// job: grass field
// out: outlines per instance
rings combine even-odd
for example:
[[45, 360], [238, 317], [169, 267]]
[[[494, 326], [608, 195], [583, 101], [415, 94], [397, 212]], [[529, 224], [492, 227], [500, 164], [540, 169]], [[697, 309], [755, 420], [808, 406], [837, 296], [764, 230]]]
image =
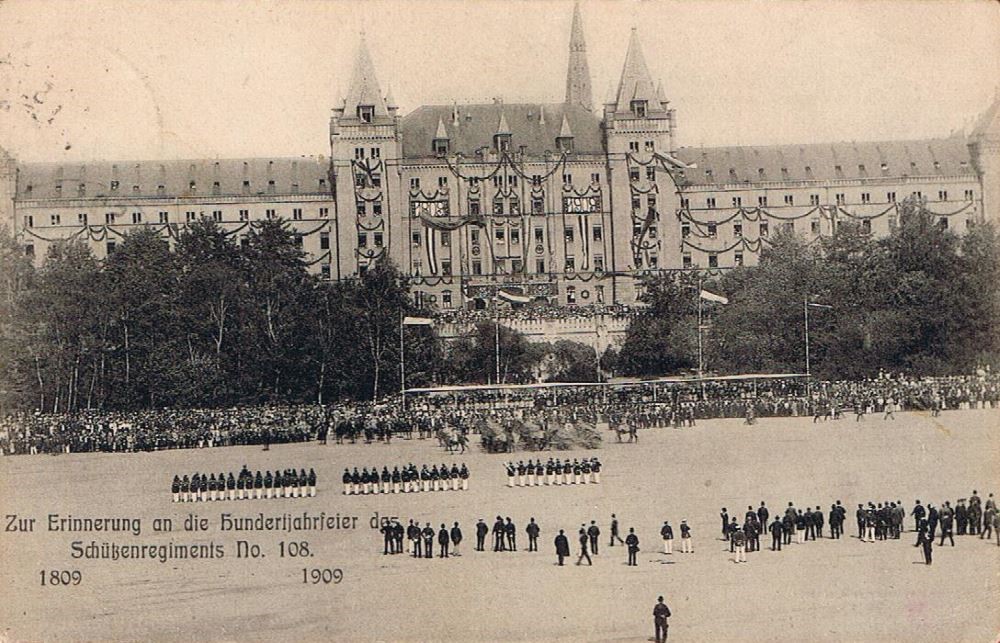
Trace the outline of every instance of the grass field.
[[[901, 499], [909, 510], [916, 498], [937, 504], [969, 496], [972, 490], [1000, 495], [1000, 411], [948, 411], [938, 418], [907, 412], [891, 423], [872, 416], [858, 425], [851, 419], [814, 425], [808, 418], [765, 419], [750, 429], [737, 420], [703, 421], [695, 429], [642, 431], [638, 445], [606, 443], [598, 452], [560, 452], [569, 457], [598, 454], [604, 464], [601, 485], [507, 489], [501, 456], [472, 452], [452, 459], [430, 441], [395, 441], [390, 445], [286, 445], [270, 449], [241, 447], [140, 454], [82, 454], [0, 458], [1, 513], [38, 518], [35, 533], [0, 533], [1, 635], [10, 640], [98, 639], [131, 640], [645, 640], [653, 638], [651, 612], [657, 595], [664, 595], [672, 611], [670, 641], [996, 641], [1000, 628], [1000, 547], [971, 536], [956, 539], [957, 547], [934, 547], [934, 565], [924, 566], [912, 532], [901, 540], [865, 544], [855, 540], [853, 509], [858, 502]], [[735, 565], [720, 535], [718, 514], [722, 505], [739, 515], [764, 500], [774, 513], [792, 500], [797, 507], [828, 506], [839, 498], [849, 508], [846, 539], [793, 544], [784, 551], [749, 553], [747, 564]], [[174, 473], [237, 471], [243, 463], [253, 468], [315, 467], [320, 479], [316, 498], [181, 504], [172, 504], [168, 487]], [[344, 467], [448, 462], [465, 460], [471, 471], [469, 491], [351, 497], [341, 495], [340, 475]], [[461, 558], [427, 560], [382, 555], [381, 535], [368, 525], [374, 513], [433, 523], [460, 521], [466, 537]], [[226, 547], [223, 559], [169, 562], [72, 560], [70, 542], [78, 539], [157, 544], [215, 541]], [[219, 533], [219, 515], [279, 514], [286, 511], [358, 516], [358, 529], [312, 533]], [[533, 515], [542, 527], [539, 553], [473, 552], [475, 519], [510, 515], [518, 526], [518, 548], [527, 547], [523, 527]], [[144, 534], [74, 534], [45, 532], [45, 517], [49, 514], [143, 517]], [[593, 567], [556, 567], [552, 539], [561, 527], [571, 534], [594, 518], [604, 533]], [[694, 554], [660, 555], [659, 527], [666, 518], [676, 527], [686, 518], [694, 533]], [[625, 532], [634, 526], [641, 542], [638, 567], [627, 567], [624, 547], [606, 548], [611, 512], [617, 513]], [[302, 568], [342, 568], [345, 577], [339, 585], [303, 584]], [[80, 586], [41, 587], [39, 571], [81, 570]], [[280, 557], [278, 541], [309, 541], [310, 559]], [[265, 558], [236, 559], [237, 538], [261, 545]], [[188, 512], [210, 519], [208, 532], [181, 531]], [[173, 533], [150, 533], [153, 517], [173, 517]]]

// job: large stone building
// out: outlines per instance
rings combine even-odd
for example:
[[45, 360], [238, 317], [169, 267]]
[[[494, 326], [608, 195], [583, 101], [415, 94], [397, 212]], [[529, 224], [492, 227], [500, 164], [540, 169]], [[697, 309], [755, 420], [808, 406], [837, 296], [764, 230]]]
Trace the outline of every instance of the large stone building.
[[856, 221], [878, 236], [897, 224], [897, 203], [910, 195], [920, 195], [945, 226], [961, 231], [985, 219], [1000, 220], [1000, 99], [991, 106], [970, 136], [908, 141], [728, 147], [677, 147], [677, 122], [663, 88], [650, 76], [636, 30], [631, 33], [617, 90], [603, 105], [594, 105], [582, 22], [577, 8], [573, 16], [564, 100], [545, 104], [508, 103], [424, 105], [404, 116], [376, 78], [376, 67], [362, 37], [348, 94], [334, 109], [329, 131], [330, 157], [129, 161], [74, 164], [20, 163], [0, 149], [0, 220], [39, 262], [51, 242], [64, 239], [84, 240], [103, 258], [136, 226], [150, 226], [173, 238], [190, 222], [203, 217], [214, 219], [239, 241], [263, 219], [281, 218], [297, 233], [312, 270], [328, 280], [356, 277], [382, 258], [390, 258], [410, 277], [413, 296], [431, 308], [482, 307], [498, 290], [566, 305], [635, 302], [637, 277], [650, 270], [724, 268], [753, 263], [771, 235], [785, 228], [811, 239], [830, 234], [841, 221]]

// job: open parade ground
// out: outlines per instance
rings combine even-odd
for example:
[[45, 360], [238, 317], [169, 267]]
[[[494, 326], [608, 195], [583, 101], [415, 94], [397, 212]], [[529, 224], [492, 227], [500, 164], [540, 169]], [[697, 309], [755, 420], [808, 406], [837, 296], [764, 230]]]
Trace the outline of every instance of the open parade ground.
[[[607, 430], [600, 450], [536, 454], [542, 458], [599, 456], [603, 464], [601, 484], [509, 489], [502, 464], [508, 456], [481, 453], [475, 436], [467, 454], [449, 457], [433, 440], [395, 440], [390, 444], [303, 444], [140, 453], [17, 456], [0, 459], [3, 514], [36, 519], [33, 532], [3, 531], [0, 560], [7, 590], [0, 604], [0, 635], [9, 640], [413, 640], [652, 640], [652, 607], [660, 594], [671, 608], [670, 641], [996, 641], [1000, 625], [1000, 546], [973, 536], [956, 537], [956, 546], [934, 547], [934, 564], [925, 566], [908, 516], [902, 540], [859, 543], [853, 514], [858, 503], [902, 500], [908, 513], [916, 499], [936, 504], [1000, 491], [1000, 414], [995, 410], [949, 411], [938, 417], [904, 412], [893, 422], [873, 416], [814, 424], [810, 418], [763, 419], [752, 428], [737, 420], [700, 421], [695, 428], [641, 430], [638, 444], [617, 444]], [[823, 539], [770, 552], [768, 536], [744, 564], [736, 564], [720, 534], [720, 507], [741, 519], [747, 507], [765, 501], [774, 516], [792, 501], [799, 508], [829, 506], [839, 498], [849, 511], [843, 540]], [[238, 471], [244, 463], [251, 469], [314, 468], [319, 478], [317, 497], [174, 504], [169, 487], [174, 474]], [[344, 497], [340, 478], [344, 467], [464, 462], [471, 471], [469, 490]], [[381, 534], [371, 526], [375, 514], [439, 526], [459, 521], [465, 537], [458, 557], [427, 559], [384, 554]], [[73, 559], [73, 541], [131, 544], [219, 544], [224, 556], [197, 560], [123, 560]], [[267, 516], [321, 514], [334, 518], [323, 531], [222, 531], [222, 513], [255, 518], [261, 511]], [[50, 516], [141, 518], [141, 534], [49, 531]], [[492, 524], [496, 516], [511, 517], [518, 528], [518, 552], [474, 552], [476, 520]], [[694, 553], [664, 555], [658, 529], [666, 518], [676, 530], [683, 519], [692, 527]], [[637, 567], [627, 567], [625, 546], [607, 547], [611, 513], [617, 513], [624, 534], [633, 526], [641, 541]], [[575, 566], [578, 528], [595, 519], [603, 532], [593, 566]], [[573, 556], [558, 568], [552, 542], [559, 529], [567, 530]], [[532, 516], [541, 524], [540, 551], [527, 553], [524, 527]], [[79, 571], [67, 584], [40, 583], [50, 570]], [[238, 557], [238, 539], [261, 548], [258, 558]], [[203, 531], [185, 531], [188, 514], [208, 519]], [[172, 518], [172, 532], [153, 533], [154, 518]]]

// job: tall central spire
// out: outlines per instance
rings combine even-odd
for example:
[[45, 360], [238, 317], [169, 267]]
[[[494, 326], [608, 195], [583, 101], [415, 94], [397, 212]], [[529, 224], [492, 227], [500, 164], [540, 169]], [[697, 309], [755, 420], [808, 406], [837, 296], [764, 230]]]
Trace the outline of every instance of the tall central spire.
[[634, 27], [631, 34], [616, 98], [616, 107], [619, 112], [629, 111], [631, 101], [647, 101], [650, 106], [658, 110], [661, 106], [640, 46], [637, 31]]
[[574, 5], [569, 52], [569, 59], [566, 84], [565, 103], [579, 105], [588, 110], [592, 110], [592, 101], [591, 78], [586, 52], [586, 46], [583, 31], [579, 2]]
[[375, 118], [388, 116], [388, 109], [384, 98], [381, 93], [374, 65], [367, 44], [364, 32], [362, 32], [357, 52], [355, 57], [351, 82], [345, 100], [345, 115], [349, 117], [354, 116], [359, 106], [367, 106], [373, 108]]

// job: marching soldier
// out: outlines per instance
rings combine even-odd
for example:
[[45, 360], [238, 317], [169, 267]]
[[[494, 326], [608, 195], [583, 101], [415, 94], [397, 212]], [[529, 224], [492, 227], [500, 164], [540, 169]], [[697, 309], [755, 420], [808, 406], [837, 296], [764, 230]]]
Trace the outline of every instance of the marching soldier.
[[690, 527], [687, 525], [686, 520], [682, 520], [680, 527], [682, 543], [682, 553], [693, 553], [692, 536]]
[[619, 534], [619, 524], [615, 514], [612, 514], [611, 526], [611, 530], [610, 541], [609, 546], [614, 546], [616, 539], [620, 544], [624, 544], [624, 543]]
[[592, 561], [588, 553], [589, 538], [584, 528], [582, 526], [579, 531], [580, 555], [576, 563], [578, 566], [582, 564], [582, 561], [585, 557], [589, 566], [592, 566]]
[[459, 476], [461, 480], [461, 489], [464, 491], [468, 490], [469, 471], [465, 464], [463, 462], [459, 471]]
[[174, 503], [179, 502], [181, 485], [181, 481], [178, 475], [175, 475], [173, 478], [171, 488]]

